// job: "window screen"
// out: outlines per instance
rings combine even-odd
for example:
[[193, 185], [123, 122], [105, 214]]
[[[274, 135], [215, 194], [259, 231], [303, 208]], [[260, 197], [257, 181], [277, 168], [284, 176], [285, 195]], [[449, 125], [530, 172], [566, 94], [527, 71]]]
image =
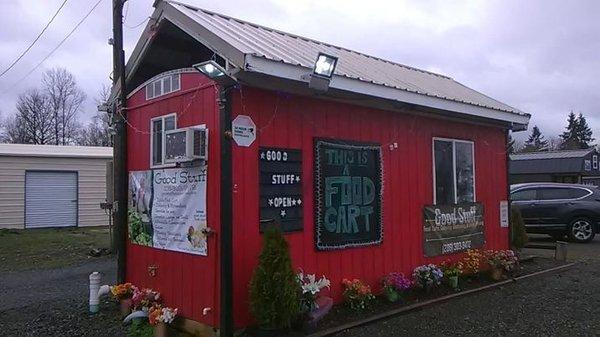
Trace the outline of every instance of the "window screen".
[[434, 142], [434, 159], [435, 181], [435, 204], [449, 204], [475, 202], [474, 169], [474, 162], [473, 143], [464, 141], [446, 140], [440, 140], [436, 139]]
[[435, 177], [436, 181], [435, 188], [436, 196], [435, 200], [436, 204], [454, 204], [454, 186], [453, 163], [453, 144], [452, 142], [436, 140], [434, 144], [435, 170]]
[[162, 128], [163, 120], [159, 119], [152, 122], [152, 165], [161, 165], [163, 162], [162, 158], [163, 140], [163, 132]]

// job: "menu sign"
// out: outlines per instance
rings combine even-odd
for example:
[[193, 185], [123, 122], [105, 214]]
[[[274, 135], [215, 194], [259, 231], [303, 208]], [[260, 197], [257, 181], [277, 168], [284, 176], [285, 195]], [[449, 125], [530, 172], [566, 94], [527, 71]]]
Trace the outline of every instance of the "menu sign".
[[303, 229], [303, 221], [302, 176], [301, 172], [302, 168], [302, 157], [301, 150], [276, 148], [267, 148], [261, 147], [259, 150], [259, 166], [260, 178], [259, 182], [260, 192], [260, 232], [270, 226], [277, 226], [284, 232], [298, 231]]
[[315, 190], [316, 246], [318, 250], [335, 249], [364, 246], [381, 243], [383, 238], [381, 210], [382, 190], [381, 147], [376, 144], [360, 143], [334, 140], [315, 140]]
[[482, 247], [485, 241], [484, 232], [484, 221], [483, 206], [479, 203], [464, 203], [466, 204], [444, 205], [432, 205], [424, 207], [424, 252], [425, 256], [430, 257], [461, 252], [470, 249]]

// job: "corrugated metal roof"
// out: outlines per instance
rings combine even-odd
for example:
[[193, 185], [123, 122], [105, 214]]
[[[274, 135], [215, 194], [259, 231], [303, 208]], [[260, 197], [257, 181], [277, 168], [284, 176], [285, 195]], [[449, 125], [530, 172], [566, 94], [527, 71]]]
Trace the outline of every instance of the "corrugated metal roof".
[[573, 158], [579, 158], [585, 156], [595, 150], [592, 148], [589, 149], [577, 150], [544, 151], [542, 152], [534, 152], [514, 154], [510, 155], [510, 160], [527, 160], [550, 159]]
[[334, 74], [337, 75], [370, 83], [428, 96], [521, 115], [528, 115], [521, 111], [467, 87], [449, 77], [418, 69], [311, 39], [280, 31], [195, 7], [175, 1], [165, 1], [183, 14], [217, 35], [242, 53], [288, 64], [311, 68], [318, 53], [322, 52], [340, 57]]
[[113, 154], [113, 147], [98, 147], [76, 146], [43, 145], [19, 144], [0, 144], [0, 156], [15, 156], [38, 157], [54, 157], [77, 158], [112, 158]]

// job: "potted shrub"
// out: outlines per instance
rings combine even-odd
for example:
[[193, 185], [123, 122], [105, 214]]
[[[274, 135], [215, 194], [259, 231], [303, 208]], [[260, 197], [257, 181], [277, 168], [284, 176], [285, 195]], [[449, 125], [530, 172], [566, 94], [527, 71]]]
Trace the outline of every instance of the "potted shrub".
[[389, 302], [396, 302], [402, 299], [402, 293], [407, 290], [412, 286], [412, 282], [401, 273], [393, 272], [384, 277], [382, 281], [383, 289], [383, 293], [386, 298]]
[[133, 295], [137, 288], [130, 283], [125, 283], [119, 284], [110, 287], [110, 291], [113, 297], [119, 301], [121, 314], [124, 317], [130, 313], [132, 309], [132, 299]]
[[343, 298], [344, 296], [344, 303], [353, 310], [358, 311], [363, 310], [376, 298], [372, 293], [370, 286], [364, 283], [358, 279], [354, 279], [351, 281], [347, 279], [343, 279], [342, 283], [344, 287]]
[[297, 278], [292, 268], [288, 245], [280, 231], [274, 228], [268, 228], [263, 235], [263, 246], [259, 258], [258, 264], [254, 271], [250, 284], [250, 310], [259, 325], [258, 334], [262, 336], [281, 336], [284, 330], [289, 329], [300, 313], [300, 302]]
[[511, 248], [519, 252], [527, 243], [529, 239], [525, 229], [525, 225], [520, 210], [516, 207], [511, 207], [510, 224], [510, 240]]
[[439, 267], [434, 264], [429, 264], [416, 267], [413, 272], [413, 282], [427, 292], [440, 284], [443, 277], [443, 273]]

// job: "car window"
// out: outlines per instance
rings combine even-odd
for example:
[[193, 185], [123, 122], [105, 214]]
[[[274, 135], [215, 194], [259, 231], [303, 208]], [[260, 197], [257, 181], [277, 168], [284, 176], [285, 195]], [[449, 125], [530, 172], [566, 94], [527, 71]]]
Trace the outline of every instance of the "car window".
[[571, 188], [573, 189], [569, 189], [570, 198], [574, 199], [583, 197], [588, 195], [590, 192], [584, 189], [578, 188]]
[[511, 200], [515, 201], [534, 200], [536, 199], [536, 190], [534, 189], [523, 189], [512, 193], [511, 196]]
[[538, 191], [538, 196], [540, 200], [546, 200], [569, 199], [573, 199], [582, 197], [590, 193], [585, 190], [577, 188], [543, 188]]

